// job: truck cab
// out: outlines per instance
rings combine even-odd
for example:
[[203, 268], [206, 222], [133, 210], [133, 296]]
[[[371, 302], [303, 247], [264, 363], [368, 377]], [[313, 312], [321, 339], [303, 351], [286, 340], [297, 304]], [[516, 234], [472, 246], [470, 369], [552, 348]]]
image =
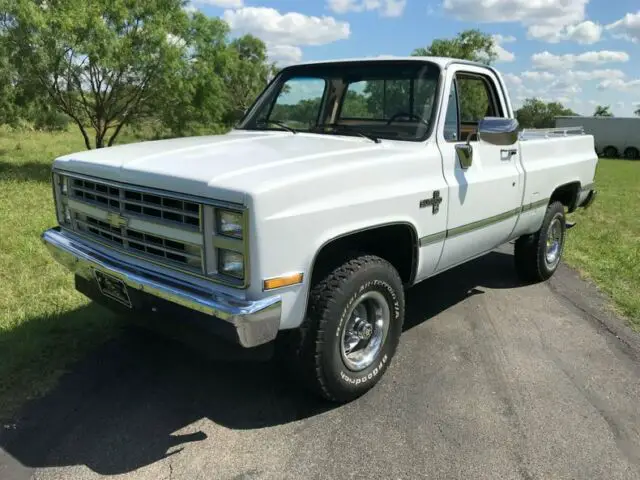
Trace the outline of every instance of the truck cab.
[[565, 214], [593, 203], [596, 159], [592, 136], [577, 132], [519, 129], [501, 74], [492, 67], [456, 59], [429, 57], [343, 60], [296, 65], [283, 69], [264, 90], [236, 128], [224, 135], [153, 141], [67, 155], [54, 161], [53, 180], [59, 226], [42, 234], [54, 256], [75, 273], [77, 288], [92, 299], [129, 314], [173, 317], [178, 323], [192, 321], [247, 348], [273, 343], [295, 377], [328, 400], [349, 401], [368, 391], [385, 373], [400, 341], [405, 308], [404, 291], [418, 282], [484, 254], [506, 242], [515, 241], [515, 268], [526, 281], [544, 281], [554, 273], [561, 259], [567, 229]]

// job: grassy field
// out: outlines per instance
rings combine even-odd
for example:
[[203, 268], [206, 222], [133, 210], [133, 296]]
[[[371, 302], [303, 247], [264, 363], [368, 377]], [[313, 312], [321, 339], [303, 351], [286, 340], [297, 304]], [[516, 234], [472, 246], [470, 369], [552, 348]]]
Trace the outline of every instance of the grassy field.
[[611, 297], [618, 312], [628, 317], [633, 327], [640, 332], [640, 162], [604, 159], [600, 161], [596, 177], [598, 197], [590, 209], [578, 211], [571, 219], [578, 221], [578, 225], [570, 231], [565, 256], [565, 260], [594, 282]]
[[0, 419], [9, 415], [25, 400], [50, 388], [68, 364], [113, 335], [118, 327], [117, 320], [105, 310], [90, 304], [79, 294], [74, 291], [72, 277], [50, 258], [39, 238], [41, 232], [55, 224], [50, 177], [51, 161], [60, 154], [84, 149], [81, 137], [77, 132], [48, 134], [44, 133], [4, 133], [0, 131], [0, 312]]
[[[39, 239], [40, 232], [55, 224], [50, 181], [50, 166], [52, 159], [61, 154], [83, 149], [80, 135], [75, 132], [50, 134], [44, 133], [4, 133], [0, 133], [0, 288], [0, 418], [6, 418], [28, 398], [42, 394], [53, 385], [69, 364], [117, 333], [120, 325], [116, 317], [101, 308], [90, 303], [74, 291], [72, 277], [51, 259]], [[566, 259], [599, 284], [613, 299], [618, 310], [629, 317], [636, 328], [640, 328], [640, 173], [640, 162], [603, 160], [598, 170], [597, 180], [600, 196], [592, 208], [575, 216], [580, 224], [569, 235]]]

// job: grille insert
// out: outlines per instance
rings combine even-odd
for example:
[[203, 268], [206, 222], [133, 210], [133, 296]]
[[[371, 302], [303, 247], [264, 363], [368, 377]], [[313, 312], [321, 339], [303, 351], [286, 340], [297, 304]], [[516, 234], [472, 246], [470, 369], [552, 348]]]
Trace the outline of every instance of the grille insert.
[[74, 219], [77, 230], [86, 234], [94, 236], [101, 240], [115, 245], [125, 250], [167, 263], [177, 265], [201, 273], [203, 269], [203, 250], [201, 246], [170, 239], [125, 227], [114, 227], [108, 223], [79, 212], [75, 212]]
[[77, 200], [112, 210], [130, 213], [143, 218], [162, 223], [185, 226], [190, 229], [197, 230], [201, 228], [201, 205], [197, 203], [123, 188], [81, 179], [72, 179], [71, 190], [71, 197]]

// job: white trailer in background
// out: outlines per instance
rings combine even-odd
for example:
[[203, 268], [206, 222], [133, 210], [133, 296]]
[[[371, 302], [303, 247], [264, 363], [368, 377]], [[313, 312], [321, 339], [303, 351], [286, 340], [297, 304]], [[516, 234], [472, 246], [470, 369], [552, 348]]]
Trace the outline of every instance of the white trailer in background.
[[594, 136], [596, 150], [598, 154], [606, 157], [617, 157], [621, 156], [633, 160], [640, 159], [640, 118], [628, 117], [598, 117], [576, 116], [565, 116], [556, 118], [556, 128], [577, 127], [583, 127], [585, 133]]

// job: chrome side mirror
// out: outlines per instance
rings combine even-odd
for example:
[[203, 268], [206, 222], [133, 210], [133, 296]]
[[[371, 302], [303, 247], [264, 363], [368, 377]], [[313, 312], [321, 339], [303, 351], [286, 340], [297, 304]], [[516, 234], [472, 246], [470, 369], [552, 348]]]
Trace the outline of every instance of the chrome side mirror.
[[518, 141], [519, 125], [516, 119], [493, 117], [485, 117], [478, 123], [478, 134], [479, 140], [495, 145], [502, 146], [509, 146], [514, 144]]

